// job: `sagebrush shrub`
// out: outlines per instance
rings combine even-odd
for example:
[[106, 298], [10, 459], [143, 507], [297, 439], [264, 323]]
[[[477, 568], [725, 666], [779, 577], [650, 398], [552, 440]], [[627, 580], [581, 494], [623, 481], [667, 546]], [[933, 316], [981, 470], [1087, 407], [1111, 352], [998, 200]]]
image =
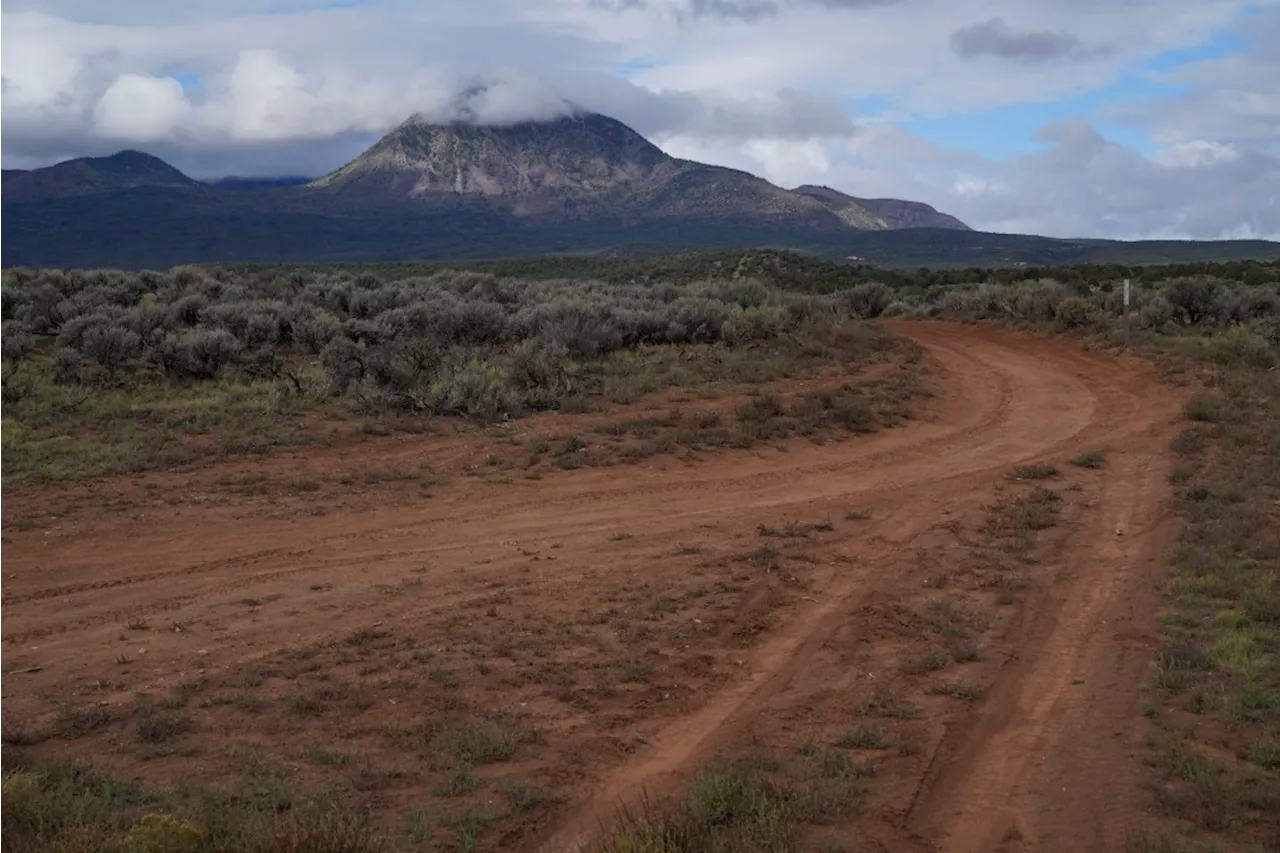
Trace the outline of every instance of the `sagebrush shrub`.
[[177, 380], [214, 380], [241, 350], [241, 342], [224, 329], [196, 329], [184, 333], [168, 335], [160, 348], [161, 362], [167, 374]]
[[1185, 324], [1194, 325], [1213, 319], [1219, 307], [1216, 300], [1220, 282], [1215, 278], [1201, 277], [1183, 277], [1174, 279], [1164, 284], [1164, 294], [1174, 311], [1175, 319]]
[[29, 354], [34, 346], [34, 339], [18, 322], [5, 321], [0, 336], [0, 353], [6, 361], [19, 362]]
[[1067, 329], [1081, 329], [1092, 325], [1098, 320], [1098, 311], [1088, 302], [1081, 298], [1071, 297], [1064, 300], [1057, 305], [1055, 311], [1055, 318], [1060, 325]]
[[856, 286], [848, 291], [844, 291], [842, 295], [852, 312], [865, 319], [873, 319], [882, 316], [893, 300], [893, 294], [889, 287], [881, 282], [868, 282]]
[[6, 279], [0, 290], [0, 319], [5, 322], [16, 321], [16, 316], [22, 305], [22, 299], [16, 281], [11, 287], [10, 280]]
[[83, 353], [93, 360], [109, 375], [114, 375], [124, 363], [140, 354], [142, 347], [141, 337], [135, 332], [118, 325], [101, 324], [93, 327], [85, 333], [80, 347]]
[[170, 305], [168, 320], [170, 326], [181, 326], [194, 327], [200, 322], [201, 318], [207, 307], [207, 300], [199, 294], [192, 294], [181, 297]]

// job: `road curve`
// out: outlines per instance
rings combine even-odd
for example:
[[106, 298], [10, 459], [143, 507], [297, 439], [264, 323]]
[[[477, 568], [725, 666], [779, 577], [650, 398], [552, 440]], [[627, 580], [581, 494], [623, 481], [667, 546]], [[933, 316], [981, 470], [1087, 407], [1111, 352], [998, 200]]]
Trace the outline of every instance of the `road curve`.
[[[258, 660], [281, 644], [325, 643], [376, 616], [390, 624], [426, 624], [494, 586], [524, 585], [547, 599], [581, 594], [581, 566], [599, 560], [602, 535], [624, 529], [632, 539], [613, 550], [609, 572], [639, 572], [654, 549], [697, 540], [714, 530], [752, 529], [760, 518], [852, 504], [876, 507], [864, 537], [820, 591], [745, 655], [742, 677], [723, 684], [689, 713], [670, 718], [646, 744], [583, 787], [556, 828], [540, 833], [536, 850], [571, 851], [622, 803], [674, 785], [746, 726], [758, 709], [803, 682], [808, 662], [870, 599], [902, 592], [891, 569], [907, 547], [940, 523], [939, 506], [980, 505], [1010, 466], [1102, 448], [1111, 460], [1085, 517], [1063, 546], [1053, 584], [1040, 591], [1019, 640], [1024, 651], [969, 718], [943, 736], [907, 812], [893, 824], [901, 850], [988, 851], [1019, 837], [1038, 851], [1077, 849], [1081, 830], [1094, 842], [1114, 840], [1136, 771], [1127, 758], [1143, 657], [1127, 652], [1117, 664], [1114, 624], [1122, 622], [1139, 635], [1169, 532], [1164, 479], [1167, 440], [1178, 408], [1178, 397], [1141, 361], [1087, 351], [1077, 342], [1028, 332], [926, 321], [894, 321], [889, 326], [924, 346], [937, 395], [928, 417], [876, 435], [820, 447], [801, 443], [786, 452], [726, 453], [689, 465], [663, 459], [640, 466], [560, 473], [532, 483], [458, 482], [427, 500], [401, 500], [357, 512], [330, 505], [321, 516], [258, 517], [250, 504], [135, 508], [126, 512], [82, 511], [40, 530], [6, 532], [3, 600], [5, 655], [34, 655], [43, 669], [24, 676], [23, 696], [50, 696], [108, 671], [123, 622], [140, 615], [180, 625], [215, 624], [218, 640], [202, 651], [201, 667], [228, 672]], [[422, 565], [431, 595], [406, 600], [352, 593], [339, 613], [296, 607], [265, 620], [227, 613], [227, 599], [343, 584], [357, 575], [366, 588], [392, 582]], [[153, 684], [176, 680], [190, 671], [192, 650], [180, 633], [148, 641], [148, 677]], [[557, 559], [512, 579], [522, 562], [512, 549], [545, 547], [557, 545]]]

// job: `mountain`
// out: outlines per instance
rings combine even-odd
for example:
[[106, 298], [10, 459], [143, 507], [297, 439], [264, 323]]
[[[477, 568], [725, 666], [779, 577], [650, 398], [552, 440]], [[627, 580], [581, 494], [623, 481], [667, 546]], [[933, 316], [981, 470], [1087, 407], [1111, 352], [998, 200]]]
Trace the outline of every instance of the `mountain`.
[[545, 121], [530, 121], [507, 126], [483, 126], [460, 122], [437, 124], [418, 116], [409, 119], [351, 162], [308, 186], [351, 204], [415, 203], [421, 206], [502, 209], [522, 219], [538, 220], [613, 217], [631, 223], [696, 217], [703, 221], [750, 222], [841, 231], [850, 228], [885, 228], [881, 220], [861, 210], [834, 212], [817, 200], [782, 189], [749, 173], [673, 158], [620, 121], [599, 114], [580, 113]]
[[659, 180], [670, 172], [673, 161], [657, 147], [621, 123], [601, 115], [593, 114], [503, 126], [483, 126], [465, 123], [434, 124], [419, 116], [411, 117], [354, 160], [309, 185], [340, 194], [356, 194], [377, 199], [429, 198], [433, 195], [524, 197], [542, 194], [601, 195]]
[[144, 187], [193, 188], [201, 185], [158, 158], [138, 151], [126, 150], [107, 157], [74, 159], [48, 167], [28, 171], [6, 170], [1, 193], [4, 202], [37, 202], [82, 195], [99, 194]]
[[931, 206], [924, 203], [883, 198], [871, 199], [853, 197], [825, 186], [803, 185], [796, 188], [793, 192], [813, 198], [834, 211], [846, 210], [851, 208], [863, 211], [881, 221], [885, 229], [916, 228], [941, 228], [963, 230], [970, 230], [968, 226], [953, 216], [939, 212]]
[[1122, 256], [1129, 263], [1280, 256], [1280, 244], [1251, 241], [1167, 245], [1055, 240], [1031, 236], [982, 234], [924, 204], [888, 199], [865, 200], [823, 187], [781, 188], [749, 173], [671, 157], [624, 124], [599, 114], [578, 113], [551, 120], [486, 127], [463, 121], [440, 125], [413, 116], [349, 163], [314, 181], [237, 178], [201, 184], [153, 156], [129, 150], [107, 158], [82, 158], [31, 172], [5, 171], [0, 241], [5, 266], [164, 268], [184, 263], [439, 260], [580, 254], [639, 254], [705, 248], [776, 248], [884, 265], [975, 266], [1076, 263]]
[[887, 198], [867, 199], [859, 198], [855, 201], [864, 209], [881, 219], [890, 230], [921, 228], [938, 228], [958, 230], [971, 230], [969, 226], [954, 216], [940, 212], [926, 203]]

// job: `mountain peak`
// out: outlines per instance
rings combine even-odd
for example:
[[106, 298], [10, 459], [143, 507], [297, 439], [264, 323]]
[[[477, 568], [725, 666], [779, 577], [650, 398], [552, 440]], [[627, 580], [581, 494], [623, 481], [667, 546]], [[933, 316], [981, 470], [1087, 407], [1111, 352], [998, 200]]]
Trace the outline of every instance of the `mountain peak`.
[[10, 201], [38, 201], [71, 196], [97, 194], [143, 187], [198, 187], [202, 185], [160, 159], [140, 151], [127, 149], [108, 156], [79, 158], [7, 177], [3, 184], [3, 197]]
[[580, 111], [560, 117], [503, 124], [480, 124], [463, 117], [441, 124], [419, 114], [408, 118], [356, 159], [311, 184], [346, 194], [375, 194], [383, 197], [416, 198], [441, 193], [469, 196], [525, 196], [549, 193], [605, 191], [639, 184], [672, 159], [654, 145], [622, 123], [601, 114]]

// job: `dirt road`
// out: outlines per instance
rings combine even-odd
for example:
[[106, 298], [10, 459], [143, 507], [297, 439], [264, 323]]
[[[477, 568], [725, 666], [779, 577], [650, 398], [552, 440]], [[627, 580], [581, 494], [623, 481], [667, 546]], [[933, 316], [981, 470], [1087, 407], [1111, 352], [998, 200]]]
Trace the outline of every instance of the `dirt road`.
[[[568, 851], [641, 791], [665, 791], [744, 737], [785, 742], [800, 726], [845, 726], [855, 696], [887, 687], [916, 700], [924, 715], [904, 725], [920, 747], [882, 771], [867, 809], [840, 831], [885, 850], [983, 851], [1112, 849], [1144, 806], [1137, 760], [1139, 684], [1154, 641], [1158, 583], [1171, 532], [1166, 493], [1167, 446], [1181, 399], [1141, 362], [1086, 351], [1066, 339], [990, 328], [904, 320], [890, 325], [926, 347], [936, 399], [908, 426], [822, 447], [802, 441], [754, 452], [726, 452], [689, 463], [663, 457], [624, 467], [560, 472], [537, 480], [462, 478], [429, 490], [394, 483], [353, 493], [335, 484], [312, 495], [272, 501], [215, 487], [239, 477], [319, 478], [383, 463], [425, 461], [446, 468], [459, 454], [459, 439], [421, 437], [305, 452], [184, 475], [156, 475], [78, 490], [29, 489], [6, 495], [3, 601], [4, 670], [4, 696], [6, 711], [50, 718], [69, 695], [117, 706], [196, 679], [220, 689], [254, 666], [283, 691], [301, 677], [279, 663], [288, 650], [342, 648], [342, 638], [374, 629], [427, 646], [455, 672], [483, 658], [487, 674], [460, 687], [475, 704], [516, 708], [533, 717], [547, 744], [525, 769], [564, 797], [543, 819], [516, 825], [500, 843], [529, 850]], [[1024, 487], [1003, 478], [1013, 466], [1043, 461], [1061, 468], [1062, 519], [1020, 565], [1017, 587], [988, 581], [1009, 571], [976, 562], [974, 537], [994, 503]], [[958, 702], [927, 691], [932, 683], [897, 666], [918, 639], [897, 629], [939, 596], [962, 597], [980, 618], [982, 654], [955, 669], [984, 686], [979, 698]], [[355, 744], [374, 763], [399, 753], [385, 733], [427, 682], [385, 679], [334, 653], [333, 670], [379, 699], [375, 709], [290, 723], [311, 738]], [[836, 518], [835, 528], [765, 581], [745, 581], [740, 568], [761, 524]], [[285, 726], [269, 712], [248, 718], [213, 700], [194, 713], [199, 772], [219, 776], [225, 763], [213, 744], [256, 731], [269, 741]], [[653, 648], [659, 671], [643, 683], [590, 693], [578, 674], [640, 645]], [[537, 624], [574, 639], [531, 651], [536, 661], [497, 648], [498, 637], [541, 643]], [[190, 773], [191, 760], [175, 753], [131, 764], [148, 777]], [[414, 802], [425, 779], [409, 770], [384, 796], [391, 806]], [[128, 764], [136, 759], [120, 733], [107, 726], [92, 747]], [[1092, 449], [1106, 451], [1105, 468], [1076, 468], [1066, 460]], [[849, 508], [865, 509], [871, 518], [845, 521]], [[517, 674], [548, 671], [553, 684]], [[679, 600], [668, 613], [649, 602]]]

